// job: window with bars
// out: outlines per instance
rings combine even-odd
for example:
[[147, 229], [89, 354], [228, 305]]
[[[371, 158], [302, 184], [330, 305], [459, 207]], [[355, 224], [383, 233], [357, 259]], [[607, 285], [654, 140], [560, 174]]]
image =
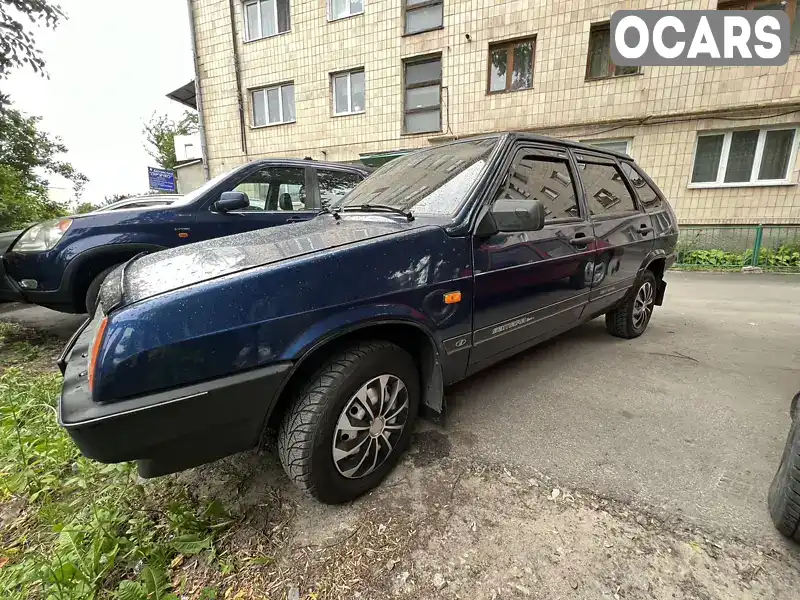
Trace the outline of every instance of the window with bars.
[[364, 13], [364, 4], [363, 0], [328, 0], [328, 16], [329, 20], [336, 20]]
[[245, 28], [245, 41], [252, 41], [290, 31], [289, 0], [257, 0], [250, 2], [245, 2], [244, 6]]
[[639, 66], [617, 66], [612, 62], [610, 52], [610, 23], [592, 24], [590, 28], [586, 75], [586, 80], [603, 79], [637, 74], [641, 71]]
[[443, 27], [443, 0], [404, 0], [403, 4], [404, 20], [404, 30], [406, 35], [414, 34], [437, 29]]
[[489, 48], [488, 83], [488, 94], [522, 90], [532, 88], [534, 67], [535, 38], [531, 38], [491, 44]]
[[798, 127], [784, 127], [782, 128], [765, 128], [701, 134], [697, 138], [691, 184], [696, 187], [737, 186], [782, 183], [788, 183], [797, 152]]
[[779, 10], [787, 13], [791, 24], [790, 35], [790, 48], [792, 53], [800, 53], [800, 1], [796, 0], [735, 0], [737, 1], [718, 2], [717, 10]]
[[336, 73], [331, 75], [332, 85], [333, 107], [334, 115], [341, 115], [361, 113], [365, 111], [365, 81], [364, 68], [344, 72]]
[[411, 59], [404, 61], [404, 124], [403, 131], [407, 134], [434, 132], [441, 130], [441, 83], [442, 73], [441, 54], [433, 57]]
[[251, 91], [253, 126], [256, 127], [295, 122], [296, 118], [295, 110], [294, 83], [287, 83]]

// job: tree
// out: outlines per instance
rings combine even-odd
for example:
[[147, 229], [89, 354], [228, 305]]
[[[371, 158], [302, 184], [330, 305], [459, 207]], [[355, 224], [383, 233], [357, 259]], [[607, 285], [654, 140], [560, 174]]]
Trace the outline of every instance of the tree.
[[27, 116], [15, 109], [0, 104], [0, 230], [21, 227], [31, 222], [63, 214], [64, 207], [48, 199], [48, 180], [44, 177], [54, 174], [62, 176], [72, 182], [76, 195], [79, 195], [88, 179], [69, 163], [57, 157], [67, 151], [61, 140], [38, 129], [39, 118]]
[[80, 202], [76, 207], [74, 211], [75, 214], [84, 214], [88, 213], [97, 209], [98, 207], [93, 204], [89, 202]]
[[177, 163], [174, 145], [174, 139], [176, 135], [189, 135], [198, 132], [198, 118], [197, 113], [186, 110], [180, 120], [176, 121], [166, 115], [153, 114], [149, 122], [144, 125], [145, 145], [146, 150], [159, 166], [165, 169], [173, 169]]
[[[48, 27], [55, 28], [64, 16], [63, 12], [59, 6], [47, 0], [1, 0], [0, 5], [0, 78], [5, 78], [13, 68], [30, 66], [36, 73], [43, 73], [45, 64], [40, 52], [37, 48], [33, 32], [29, 30], [31, 25], [43, 24]], [[23, 22], [22, 17], [27, 17], [29, 23]]]

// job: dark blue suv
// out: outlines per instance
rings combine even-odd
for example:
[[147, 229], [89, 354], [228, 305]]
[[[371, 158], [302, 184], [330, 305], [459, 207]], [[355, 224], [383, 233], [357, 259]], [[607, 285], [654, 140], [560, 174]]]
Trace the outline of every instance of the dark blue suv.
[[[368, 170], [355, 166], [304, 160], [263, 160], [250, 163], [213, 179], [197, 190], [181, 198], [169, 197], [169, 203], [157, 204], [152, 198], [106, 210], [41, 223], [24, 230], [0, 259], [0, 299], [30, 302], [64, 312], [93, 314], [100, 285], [113, 268], [144, 252], [152, 252], [246, 231], [310, 219], [327, 203], [335, 202], [367, 176]], [[228, 199], [221, 201], [221, 195], [227, 193]]]
[[141, 476], [150, 477], [192, 467], [258, 445], [265, 430], [277, 427], [280, 458], [289, 476], [304, 490], [329, 504], [349, 500], [379, 484], [406, 446], [419, 410], [433, 417], [445, 415], [444, 387], [502, 359], [603, 314], [610, 334], [630, 339], [642, 335], [665, 293], [664, 272], [673, 261], [678, 230], [674, 213], [659, 189], [629, 157], [574, 143], [525, 134], [506, 134], [459, 141], [415, 152], [387, 163], [337, 203], [310, 221], [222, 238], [137, 258], [112, 272], [102, 287], [97, 314], [70, 340], [59, 362], [65, 376], [58, 411], [60, 421], [86, 456], [105, 462], [136, 460]]

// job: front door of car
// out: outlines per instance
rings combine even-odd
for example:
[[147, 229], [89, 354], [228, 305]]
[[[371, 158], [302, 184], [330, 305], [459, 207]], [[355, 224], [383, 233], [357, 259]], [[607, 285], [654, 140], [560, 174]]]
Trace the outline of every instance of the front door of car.
[[633, 284], [644, 261], [652, 249], [654, 237], [650, 216], [639, 206], [629, 182], [622, 172], [620, 165], [614, 158], [579, 151], [575, 156], [593, 228], [597, 253], [595, 270], [588, 312], [599, 312], [623, 298]]
[[554, 147], [527, 146], [517, 149], [492, 207], [497, 199], [536, 200], [545, 207], [545, 225], [539, 231], [499, 232], [486, 236], [474, 235], [473, 246], [475, 280], [474, 287], [473, 347], [470, 351], [470, 373], [475, 371], [561, 329], [567, 329], [578, 321], [587, 302], [594, 270], [594, 250], [591, 226], [587, 219], [573, 167], [565, 149]]
[[238, 181], [230, 182], [229, 189], [220, 191], [236, 191], [246, 193], [250, 203], [247, 208], [223, 213], [215, 210], [214, 205], [218, 197], [210, 198], [197, 216], [195, 241], [223, 236], [311, 219], [315, 216], [320, 206], [310, 167], [277, 166], [261, 166], [248, 172]]

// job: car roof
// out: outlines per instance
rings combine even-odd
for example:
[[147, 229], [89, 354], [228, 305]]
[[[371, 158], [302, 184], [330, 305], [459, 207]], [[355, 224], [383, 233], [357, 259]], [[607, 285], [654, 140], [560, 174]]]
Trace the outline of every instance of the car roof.
[[302, 167], [329, 168], [337, 170], [346, 170], [359, 172], [363, 174], [368, 174], [372, 171], [365, 166], [356, 164], [336, 162], [320, 161], [312, 159], [271, 158], [253, 160], [248, 165], [260, 164], [267, 165]]
[[[588, 144], [560, 138], [526, 132], [514, 131], [491, 133], [460, 138], [440, 144], [431, 147], [438, 147], [467, 141], [494, 138], [499, 139], [505, 139], [509, 141], [518, 141], [558, 145], [588, 152], [616, 157], [631, 162], [635, 162], [633, 158], [626, 154], [593, 146]], [[429, 147], [419, 149], [428, 149]]]

